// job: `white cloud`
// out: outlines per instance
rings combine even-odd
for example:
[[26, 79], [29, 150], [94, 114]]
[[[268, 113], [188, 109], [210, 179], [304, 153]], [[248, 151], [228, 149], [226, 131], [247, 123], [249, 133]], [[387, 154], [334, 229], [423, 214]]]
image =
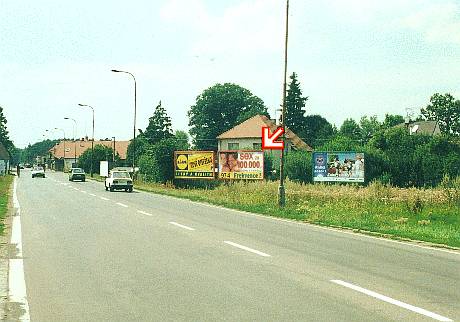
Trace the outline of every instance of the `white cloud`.
[[402, 20], [402, 24], [407, 27], [421, 33], [429, 43], [443, 43], [460, 44], [460, 7], [458, 4], [451, 2], [447, 2], [443, 3], [432, 4], [408, 16]]

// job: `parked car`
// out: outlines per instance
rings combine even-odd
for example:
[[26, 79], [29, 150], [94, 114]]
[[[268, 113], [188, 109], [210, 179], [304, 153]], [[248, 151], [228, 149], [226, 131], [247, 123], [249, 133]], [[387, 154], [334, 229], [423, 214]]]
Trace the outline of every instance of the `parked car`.
[[44, 167], [42, 167], [37, 166], [33, 168], [31, 172], [32, 178], [39, 177], [45, 178], [45, 172], [43, 168]]
[[72, 168], [69, 172], [69, 181], [80, 180], [85, 183], [86, 177], [84, 170], [80, 168]]
[[108, 176], [105, 180], [105, 187], [106, 191], [109, 190], [112, 192], [115, 190], [123, 190], [131, 192], [133, 191], [133, 181], [129, 173], [130, 172], [124, 171], [113, 170], [109, 173], [109, 178]]

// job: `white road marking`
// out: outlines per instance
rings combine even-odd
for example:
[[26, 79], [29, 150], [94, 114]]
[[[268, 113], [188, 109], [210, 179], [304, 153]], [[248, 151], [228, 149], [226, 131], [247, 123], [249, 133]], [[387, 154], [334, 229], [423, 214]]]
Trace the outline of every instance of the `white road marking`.
[[82, 190], [79, 191], [85, 194], [88, 193], [86, 191]]
[[96, 197], [96, 194], [90, 193], [88, 194], [95, 197]]
[[16, 178], [15, 178], [13, 186], [13, 204], [14, 208], [18, 208], [20, 207], [19, 204], [17, 197], [16, 188], [17, 190], [17, 183]]
[[184, 225], [178, 224], [180, 223], [172, 222], [168, 222], [171, 224], [176, 226], [187, 230], [194, 231], [195, 229]]
[[137, 210], [138, 213], [149, 216], [154, 216], [151, 214], [141, 210]]
[[16, 246], [17, 252], [16, 257], [22, 257], [22, 236], [21, 223], [19, 213], [17, 214], [19, 215], [14, 216], [12, 222], [12, 226], [11, 239], [10, 243], [15, 246]]
[[251, 248], [245, 246], [229, 241], [224, 241], [224, 243], [228, 244], [235, 247], [248, 251], [259, 255], [265, 257], [270, 257], [272, 256], [268, 254]]
[[106, 201], [107, 201], [111, 200], [109, 198], [101, 197], [99, 198]]
[[[29, 307], [27, 299], [27, 295], [24, 275], [23, 258], [16, 258], [12, 259], [9, 259], [8, 289], [9, 301], [19, 303], [21, 310], [21, 316], [17, 319], [22, 322], [29, 322], [30, 320]], [[16, 215], [13, 217], [12, 226], [11, 244], [16, 246], [17, 250], [16, 257], [22, 257], [22, 237], [20, 215], [20, 205], [17, 196], [17, 180], [15, 177], [13, 188], [13, 203]]]
[[[265, 220], [276, 221], [303, 226], [308, 226], [319, 229], [324, 230], [337, 232], [342, 234], [346, 234], [358, 237], [362, 237], [370, 239], [379, 240], [384, 242], [388, 242], [414, 247], [420, 248], [433, 251], [438, 251], [458, 255], [460, 255], [460, 251], [446, 249], [446, 248], [418, 245], [414, 243], [391, 239], [375, 236], [367, 235], [363, 233], [360, 233], [346, 230], [347, 228], [342, 229], [338, 228], [322, 226], [315, 224], [305, 222], [301, 222], [291, 219], [280, 218], [258, 214], [236, 209], [228, 208], [222, 206], [214, 205], [203, 202], [194, 201], [186, 199], [182, 199], [172, 196], [160, 195], [165, 198], [177, 199], [195, 204], [212, 208], [234, 212], [240, 215], [248, 215], [261, 218]], [[416, 240], [413, 242], [417, 242]]]
[[128, 207], [128, 206], [122, 203], [117, 202], [116, 204], [123, 207]]
[[73, 188], [74, 190], [79, 191], [79, 189], [77, 188]]
[[406, 309], [414, 312], [420, 314], [427, 316], [439, 321], [453, 321], [448, 318], [426, 310], [394, 299], [380, 294], [349, 283], [345, 282], [341, 280], [329, 280], [332, 282], [340, 285], [354, 290], [375, 298], [379, 299], [386, 302]]
[[9, 301], [12, 302], [19, 303], [21, 308], [21, 316], [19, 317], [19, 321], [26, 322], [30, 322], [29, 307], [27, 297], [26, 286], [24, 276], [24, 272], [23, 259], [9, 259], [9, 280], [8, 284], [9, 290]]

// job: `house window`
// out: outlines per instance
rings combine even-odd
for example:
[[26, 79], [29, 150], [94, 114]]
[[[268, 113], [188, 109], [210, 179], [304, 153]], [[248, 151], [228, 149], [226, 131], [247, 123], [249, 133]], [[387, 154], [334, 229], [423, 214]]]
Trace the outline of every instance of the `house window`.
[[228, 143], [228, 149], [231, 150], [238, 150], [239, 148], [239, 143]]
[[262, 148], [262, 144], [260, 143], [253, 143], [253, 149], [256, 150], [261, 150]]

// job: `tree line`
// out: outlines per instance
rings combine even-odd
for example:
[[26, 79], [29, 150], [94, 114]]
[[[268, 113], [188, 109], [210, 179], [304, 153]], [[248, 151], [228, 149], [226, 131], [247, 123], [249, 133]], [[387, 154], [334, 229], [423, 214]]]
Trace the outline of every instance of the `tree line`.
[[[297, 73], [292, 73], [287, 90], [285, 124], [316, 151], [360, 151], [366, 154], [366, 176], [368, 181], [379, 180], [401, 186], [417, 186], [436, 185], [446, 176], [454, 177], [459, 175], [458, 165], [460, 161], [459, 137], [460, 133], [460, 101], [448, 93], [444, 94], [434, 93], [426, 107], [421, 108], [421, 114], [408, 121], [433, 120], [438, 124], [442, 135], [434, 136], [424, 134], [410, 135], [409, 131], [404, 127], [405, 117], [401, 115], [386, 114], [383, 120], [379, 121], [376, 115], [362, 116], [358, 121], [348, 117], [339, 128], [321, 116], [308, 114], [307, 104], [309, 97], [303, 95]], [[195, 103], [187, 110], [189, 134], [184, 131], [173, 131], [171, 119], [161, 101], [155, 107], [145, 130], [140, 130], [136, 140], [136, 152], [134, 156], [134, 145], [132, 139], [127, 152], [127, 160], [121, 160], [117, 154], [114, 165], [131, 165], [134, 157], [139, 168], [140, 174], [145, 180], [165, 183], [173, 179], [173, 151], [190, 149], [201, 150], [217, 150], [217, 136], [249, 118], [258, 114], [270, 116], [263, 100], [241, 86], [231, 83], [218, 83], [206, 89], [196, 97]], [[286, 175], [293, 180], [304, 182], [311, 182], [311, 154], [295, 151], [287, 155], [287, 163]], [[44, 141], [23, 149], [21, 160], [29, 160], [33, 155], [51, 147], [52, 142]], [[99, 161], [108, 159], [113, 153], [110, 147], [95, 146], [93, 169], [99, 170]], [[4, 116], [0, 106], [0, 133], [3, 144], [17, 154], [17, 150], [9, 139]], [[91, 165], [91, 151], [87, 150], [79, 159], [79, 165], [89, 172]], [[268, 159], [266, 163], [266, 177], [276, 179], [276, 160]]]

